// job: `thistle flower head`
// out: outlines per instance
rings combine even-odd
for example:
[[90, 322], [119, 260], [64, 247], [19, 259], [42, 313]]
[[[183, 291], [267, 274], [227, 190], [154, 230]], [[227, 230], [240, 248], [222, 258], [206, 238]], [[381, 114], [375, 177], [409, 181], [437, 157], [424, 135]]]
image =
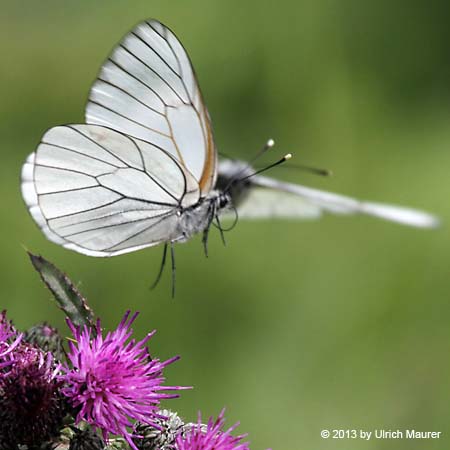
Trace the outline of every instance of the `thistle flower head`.
[[6, 311], [2, 311], [0, 314], [0, 343], [6, 342], [15, 332], [14, 328], [11, 322], [7, 319], [6, 315]]
[[63, 391], [77, 411], [77, 422], [84, 420], [95, 428], [100, 428], [106, 441], [109, 433], [123, 436], [134, 450], [138, 450], [132, 439], [133, 435], [129, 430], [135, 420], [152, 425], [157, 426], [159, 404], [162, 399], [178, 397], [178, 395], [161, 393], [162, 390], [178, 390], [184, 388], [161, 386], [165, 380], [162, 372], [167, 365], [178, 359], [178, 356], [161, 363], [158, 359], [151, 359], [146, 344], [155, 332], [150, 333], [141, 341], [130, 340], [132, 333], [131, 326], [138, 313], [129, 318], [131, 312], [127, 312], [117, 328], [103, 337], [100, 322], [97, 322], [95, 333], [89, 327], [77, 328], [68, 321], [76, 342], [70, 344], [68, 356], [70, 363], [63, 369], [65, 373], [62, 377], [66, 386]]
[[206, 426], [202, 424], [200, 413], [197, 424], [189, 424], [185, 426], [185, 432], [181, 433], [177, 436], [175, 450], [249, 450], [248, 443], [240, 442], [247, 436], [246, 434], [235, 436], [231, 434], [240, 423], [236, 423], [225, 431], [222, 429], [225, 423], [224, 414], [224, 410], [222, 410], [217, 419], [210, 418]]
[[12, 358], [11, 354], [13, 351], [19, 344], [22, 338], [22, 334], [18, 333], [15, 329], [11, 322], [7, 320], [6, 311], [2, 311], [0, 314], [0, 376], [1, 374], [1, 369], [12, 364]]
[[58, 434], [65, 414], [65, 403], [60, 393], [60, 383], [56, 376], [60, 366], [54, 364], [53, 356], [49, 353], [45, 354], [40, 350], [28, 344], [20, 343], [8, 354], [14, 362], [0, 378], [0, 441], [5, 442], [13, 448], [18, 445], [37, 446]]

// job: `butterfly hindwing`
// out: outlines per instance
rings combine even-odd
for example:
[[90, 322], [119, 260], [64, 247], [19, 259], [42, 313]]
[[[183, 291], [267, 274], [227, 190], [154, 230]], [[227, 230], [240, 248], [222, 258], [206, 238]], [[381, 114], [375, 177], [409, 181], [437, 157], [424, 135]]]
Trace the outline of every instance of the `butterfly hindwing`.
[[198, 201], [200, 193], [197, 182], [170, 154], [148, 143], [126, 136], [107, 128], [94, 125], [69, 125], [52, 128], [44, 136], [41, 143], [25, 164], [22, 173], [22, 189], [23, 195], [33, 217], [49, 239], [68, 248], [94, 256], [110, 256], [135, 250], [172, 239], [177, 240], [177, 208], [194, 204]]
[[[322, 214], [322, 209], [302, 198], [296, 195], [276, 190], [253, 186], [248, 191], [235, 206], [237, 209], [239, 219], [247, 219], [251, 220], [258, 219], [306, 219], [314, 219], [319, 218]], [[222, 215], [234, 219], [234, 213], [227, 209]]]
[[[434, 216], [422, 211], [400, 206], [378, 203], [362, 201], [346, 196], [334, 193], [311, 188], [297, 184], [290, 183], [259, 175], [252, 180], [253, 188], [256, 189], [262, 188], [273, 190], [279, 194], [279, 200], [281, 203], [281, 197], [286, 197], [286, 205], [296, 197], [311, 207], [315, 207], [320, 211], [328, 212], [341, 215], [358, 214], [364, 214], [380, 218], [386, 220], [420, 228], [430, 228], [438, 226], [439, 220]], [[280, 217], [300, 217], [295, 213], [296, 209], [292, 202], [292, 212], [290, 215], [286, 209]]]

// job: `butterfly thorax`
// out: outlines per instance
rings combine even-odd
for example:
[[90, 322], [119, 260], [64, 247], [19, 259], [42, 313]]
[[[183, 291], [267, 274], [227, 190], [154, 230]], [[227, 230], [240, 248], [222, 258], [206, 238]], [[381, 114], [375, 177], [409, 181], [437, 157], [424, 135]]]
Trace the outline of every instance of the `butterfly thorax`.
[[231, 205], [231, 198], [229, 194], [218, 190], [213, 190], [205, 197], [199, 200], [199, 202], [194, 205], [187, 208], [180, 208], [178, 211], [179, 219], [178, 228], [179, 236], [176, 240], [179, 242], [184, 242], [190, 239], [195, 234], [208, 230], [214, 220], [222, 210], [229, 208]]

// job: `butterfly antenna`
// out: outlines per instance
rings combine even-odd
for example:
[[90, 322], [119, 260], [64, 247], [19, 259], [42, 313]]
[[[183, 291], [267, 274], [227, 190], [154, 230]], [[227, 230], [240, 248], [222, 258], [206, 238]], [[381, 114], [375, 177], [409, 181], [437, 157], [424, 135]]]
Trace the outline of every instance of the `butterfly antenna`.
[[237, 208], [233, 205], [231, 205], [232, 211], [233, 209], [234, 215], [235, 215], [234, 220], [231, 226], [223, 230], [226, 231], [231, 231], [237, 224], [239, 220], [239, 214]]
[[332, 176], [333, 172], [331, 170], [312, 167], [313, 166], [301, 165], [294, 165], [290, 164], [282, 167], [304, 171], [315, 174], [315, 175], [324, 176]]
[[164, 245], [163, 254], [160, 266], [159, 272], [154, 282], [151, 286], [150, 289], [153, 290], [159, 283], [164, 270], [165, 264], [166, 263], [167, 249], [168, 246], [167, 241]]
[[228, 227], [224, 228], [219, 220], [217, 215], [216, 214], [216, 219], [217, 223], [212, 222], [214, 223], [211, 224], [223, 232], [227, 232], [230, 231], [236, 226], [239, 219], [238, 211], [236, 207], [232, 204], [228, 207], [233, 211], [234, 215], [233, 223]]
[[282, 158], [274, 163], [269, 165], [253, 173], [238, 180], [240, 182], [250, 178], [254, 176], [264, 172], [270, 169], [280, 165], [292, 158], [292, 154], [288, 153], [290, 154], [287, 154]]
[[260, 151], [238, 172], [235, 175], [228, 183], [224, 190], [224, 192], [228, 191], [232, 184], [239, 179], [240, 176], [247, 170], [252, 168], [252, 164], [258, 159], [275, 145], [275, 143], [273, 139], [269, 139]]

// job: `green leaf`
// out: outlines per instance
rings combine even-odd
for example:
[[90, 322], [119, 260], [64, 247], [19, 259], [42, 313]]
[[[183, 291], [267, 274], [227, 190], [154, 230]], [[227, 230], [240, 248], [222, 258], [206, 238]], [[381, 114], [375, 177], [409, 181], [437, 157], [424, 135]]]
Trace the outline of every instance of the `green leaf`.
[[68, 277], [61, 271], [51, 263], [41, 256], [27, 252], [35, 269], [37, 270], [45, 284], [52, 293], [59, 306], [69, 318], [75, 326], [81, 326], [86, 325], [92, 327], [94, 316], [93, 312], [88, 305], [86, 300], [80, 293]]

